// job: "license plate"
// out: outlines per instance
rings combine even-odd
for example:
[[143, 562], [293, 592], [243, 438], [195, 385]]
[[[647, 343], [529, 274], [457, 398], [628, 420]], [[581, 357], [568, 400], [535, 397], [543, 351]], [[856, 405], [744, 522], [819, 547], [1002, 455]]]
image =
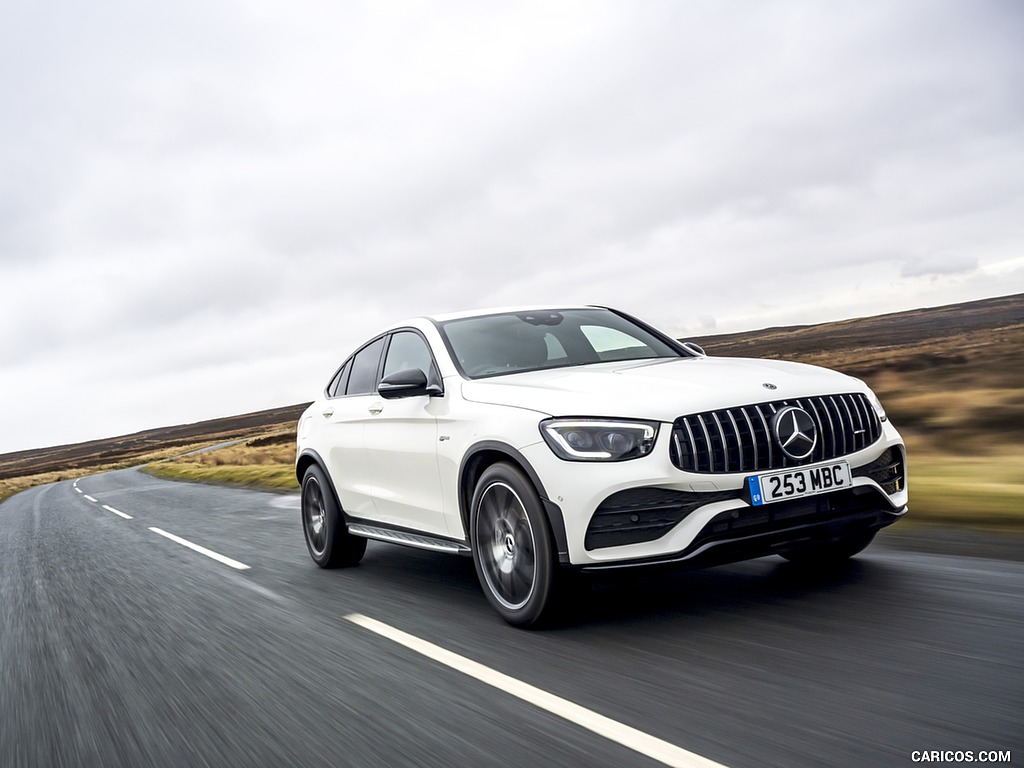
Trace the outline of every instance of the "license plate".
[[747, 484], [752, 505], [757, 506], [783, 500], [824, 493], [852, 486], [852, 478], [848, 462], [837, 461], [826, 464], [748, 477]]

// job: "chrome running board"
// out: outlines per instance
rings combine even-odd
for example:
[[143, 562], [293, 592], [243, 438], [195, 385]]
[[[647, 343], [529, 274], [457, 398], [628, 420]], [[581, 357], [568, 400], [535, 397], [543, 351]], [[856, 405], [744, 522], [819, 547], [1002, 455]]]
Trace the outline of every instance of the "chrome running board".
[[349, 524], [347, 528], [349, 533], [361, 537], [391, 543], [415, 547], [428, 550], [456, 554], [468, 555], [472, 553], [469, 547], [462, 543], [403, 531], [399, 531], [361, 524]]

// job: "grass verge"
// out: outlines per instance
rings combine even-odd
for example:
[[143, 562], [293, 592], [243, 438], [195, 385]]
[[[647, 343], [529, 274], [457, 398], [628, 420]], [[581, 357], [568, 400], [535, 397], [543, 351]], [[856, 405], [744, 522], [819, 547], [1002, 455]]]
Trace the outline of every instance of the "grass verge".
[[980, 457], [955, 457], [924, 454], [916, 457], [911, 452], [909, 459], [910, 512], [908, 520], [942, 524], [1024, 531], [1024, 455], [1009, 456], [1003, 455]]
[[234, 485], [280, 490], [291, 490], [299, 488], [294, 474], [295, 444], [295, 431], [285, 431], [257, 437], [238, 444], [215, 450], [189, 454], [147, 465], [144, 469], [147, 473], [167, 479]]
[[179, 480], [282, 490], [294, 490], [298, 488], [293, 464], [274, 466], [227, 466], [215, 467], [193, 462], [151, 464], [142, 469], [149, 474], [166, 479]]

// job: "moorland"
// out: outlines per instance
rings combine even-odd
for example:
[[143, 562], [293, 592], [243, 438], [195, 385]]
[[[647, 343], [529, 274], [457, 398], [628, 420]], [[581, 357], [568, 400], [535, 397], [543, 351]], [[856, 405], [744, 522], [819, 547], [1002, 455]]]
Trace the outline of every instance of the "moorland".
[[[879, 395], [889, 415], [908, 441], [912, 521], [1024, 532], [1024, 294], [966, 303], [821, 324], [772, 328], [727, 335], [689, 337], [712, 355], [785, 359], [831, 367], [865, 380]], [[0, 500], [26, 488], [114, 468], [143, 464], [153, 474], [174, 479], [285, 489], [297, 487], [293, 472], [295, 424], [306, 403], [264, 411], [157, 429], [109, 439], [0, 455]]]

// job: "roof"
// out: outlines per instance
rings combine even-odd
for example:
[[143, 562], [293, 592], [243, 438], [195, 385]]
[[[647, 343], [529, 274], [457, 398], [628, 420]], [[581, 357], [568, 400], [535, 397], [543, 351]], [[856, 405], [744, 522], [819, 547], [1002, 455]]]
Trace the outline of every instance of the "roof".
[[583, 305], [565, 304], [567, 305], [526, 305], [484, 308], [425, 316], [425, 319], [437, 322], [499, 314], [530, 312], [550, 312], [574, 309], [593, 309], [598, 307]]

